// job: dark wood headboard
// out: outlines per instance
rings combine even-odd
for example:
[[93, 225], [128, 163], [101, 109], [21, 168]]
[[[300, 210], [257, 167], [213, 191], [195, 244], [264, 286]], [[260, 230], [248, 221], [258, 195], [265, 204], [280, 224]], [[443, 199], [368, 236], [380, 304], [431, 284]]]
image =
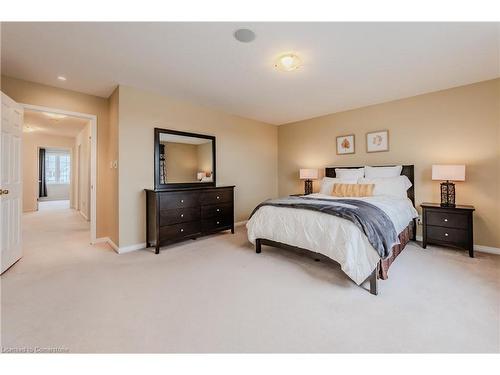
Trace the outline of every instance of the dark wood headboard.
[[[406, 175], [412, 184], [412, 185], [407, 192], [409, 197], [415, 207], [415, 200], [414, 177], [414, 165], [403, 165], [401, 175]], [[334, 167], [329, 167], [325, 168], [325, 176], [334, 178], [336, 177], [335, 168], [351, 169], [362, 168], [362, 166], [349, 166], [347, 167], [338, 166]], [[392, 165], [385, 165], [388, 166], [394, 166]]]

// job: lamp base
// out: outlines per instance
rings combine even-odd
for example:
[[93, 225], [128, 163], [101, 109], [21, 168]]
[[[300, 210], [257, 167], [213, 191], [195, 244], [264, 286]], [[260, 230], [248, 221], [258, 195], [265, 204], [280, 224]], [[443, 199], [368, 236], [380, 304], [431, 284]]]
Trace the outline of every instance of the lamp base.
[[448, 181], [441, 183], [441, 207], [455, 207], [455, 184]]
[[305, 195], [307, 195], [312, 194], [313, 190], [312, 180], [310, 179], [306, 179], [305, 181], [305, 185], [304, 189]]
[[451, 204], [441, 203], [440, 206], [444, 208], [455, 208], [456, 206], [456, 204]]

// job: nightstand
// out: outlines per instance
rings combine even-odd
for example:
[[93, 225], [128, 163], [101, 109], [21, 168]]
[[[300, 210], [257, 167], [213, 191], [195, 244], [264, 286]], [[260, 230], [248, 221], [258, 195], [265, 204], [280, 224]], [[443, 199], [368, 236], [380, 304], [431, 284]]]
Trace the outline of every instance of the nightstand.
[[468, 205], [457, 205], [454, 207], [443, 207], [437, 203], [422, 203], [423, 233], [423, 241], [422, 245], [424, 249], [429, 244], [434, 244], [461, 248], [469, 251], [469, 256], [474, 258], [473, 243], [473, 214], [475, 207]]

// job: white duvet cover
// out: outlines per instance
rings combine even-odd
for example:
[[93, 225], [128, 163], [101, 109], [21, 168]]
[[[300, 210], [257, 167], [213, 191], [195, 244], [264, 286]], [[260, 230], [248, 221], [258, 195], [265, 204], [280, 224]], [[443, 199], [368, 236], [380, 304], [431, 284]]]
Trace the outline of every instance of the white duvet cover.
[[[355, 282], [359, 285], [373, 272], [380, 258], [376, 250], [372, 247], [364, 233], [354, 224], [347, 220], [319, 212], [285, 207], [262, 206], [247, 223], [249, 241], [254, 245], [257, 238], [266, 239], [306, 249], [323, 254], [339, 263], [343, 271]], [[360, 199], [377, 206], [387, 214], [393, 223], [398, 234], [406, 228], [412, 219], [419, 215], [408, 198], [398, 198], [386, 196], [376, 196], [360, 198], [337, 198], [329, 195], [317, 194], [312, 194], [307, 197], [327, 199]]]

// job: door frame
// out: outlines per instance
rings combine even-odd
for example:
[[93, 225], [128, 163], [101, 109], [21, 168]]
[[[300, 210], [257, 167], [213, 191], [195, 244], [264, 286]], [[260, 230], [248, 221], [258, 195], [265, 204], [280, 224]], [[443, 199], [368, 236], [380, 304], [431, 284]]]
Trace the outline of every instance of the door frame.
[[97, 199], [96, 195], [97, 177], [97, 116], [90, 114], [70, 111], [54, 108], [22, 103], [18, 103], [26, 110], [41, 112], [48, 112], [86, 119], [90, 121], [90, 131], [91, 141], [90, 156], [91, 160], [90, 165], [90, 192], [91, 200], [90, 205], [91, 209], [90, 218], [90, 230], [91, 234], [90, 243], [93, 244], [97, 243], [96, 230], [96, 219]]

